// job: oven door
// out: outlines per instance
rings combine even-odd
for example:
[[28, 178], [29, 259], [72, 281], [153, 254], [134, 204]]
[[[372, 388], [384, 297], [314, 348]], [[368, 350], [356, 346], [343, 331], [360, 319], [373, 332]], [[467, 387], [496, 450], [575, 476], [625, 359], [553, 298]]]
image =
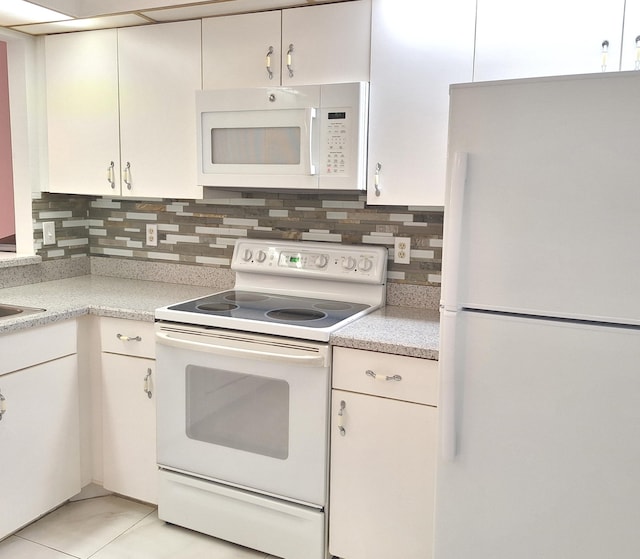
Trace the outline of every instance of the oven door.
[[157, 457], [159, 466], [320, 507], [326, 504], [327, 487], [328, 417], [330, 382], [329, 345], [267, 336], [157, 323]]

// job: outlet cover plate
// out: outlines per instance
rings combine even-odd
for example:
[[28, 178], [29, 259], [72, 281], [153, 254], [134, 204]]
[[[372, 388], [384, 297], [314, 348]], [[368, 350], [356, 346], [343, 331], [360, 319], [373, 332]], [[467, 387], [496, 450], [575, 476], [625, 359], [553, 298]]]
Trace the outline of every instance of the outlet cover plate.
[[411, 239], [406, 237], [395, 237], [394, 242], [394, 263], [403, 264], [410, 264], [410, 245]]

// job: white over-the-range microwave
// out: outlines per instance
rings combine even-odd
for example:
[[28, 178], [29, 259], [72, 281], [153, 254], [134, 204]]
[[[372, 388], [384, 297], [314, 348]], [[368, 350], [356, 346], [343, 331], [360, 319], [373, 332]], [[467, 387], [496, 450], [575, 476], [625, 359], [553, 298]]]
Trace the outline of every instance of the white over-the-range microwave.
[[196, 95], [198, 138], [198, 184], [205, 186], [234, 188], [238, 187], [284, 189], [361, 190], [366, 189], [366, 161], [368, 118], [368, 82], [282, 87], [197, 91]]

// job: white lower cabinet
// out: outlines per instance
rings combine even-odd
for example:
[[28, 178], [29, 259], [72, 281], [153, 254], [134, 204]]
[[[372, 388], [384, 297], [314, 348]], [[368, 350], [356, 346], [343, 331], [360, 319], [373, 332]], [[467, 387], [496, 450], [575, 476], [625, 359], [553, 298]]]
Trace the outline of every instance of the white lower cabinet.
[[101, 363], [103, 487], [116, 493], [151, 503], [157, 503], [158, 476], [156, 462], [156, 416], [154, 386], [155, 362], [153, 352], [153, 324], [120, 319], [102, 318], [101, 323], [101, 336], [102, 350]]
[[437, 362], [415, 358], [341, 348], [334, 348], [332, 410], [329, 523], [329, 550], [331, 555], [345, 559], [387, 559], [394, 556], [409, 559], [428, 559], [432, 557], [437, 423]]
[[[78, 493], [81, 487], [78, 376], [75, 321], [8, 334], [0, 336], [0, 352], [7, 357], [0, 369], [0, 504], [0, 538], [13, 532]], [[14, 371], [5, 369], [8, 362]]]

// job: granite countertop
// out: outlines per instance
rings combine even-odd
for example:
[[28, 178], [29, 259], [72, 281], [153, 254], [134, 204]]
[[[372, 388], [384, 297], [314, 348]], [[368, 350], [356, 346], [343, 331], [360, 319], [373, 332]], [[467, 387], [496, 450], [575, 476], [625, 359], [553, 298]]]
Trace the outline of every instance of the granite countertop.
[[334, 332], [331, 337], [331, 345], [351, 348], [368, 350], [437, 360], [439, 355], [439, 311], [435, 310], [396, 306], [386, 306]]
[[[217, 292], [218, 288], [149, 281], [94, 275], [85, 275], [71, 278], [0, 289], [0, 303], [47, 309], [43, 312], [24, 316], [7, 317], [0, 320], [0, 334], [60, 321], [87, 314], [153, 322], [155, 308]], [[343, 327], [331, 335], [330, 343], [338, 346], [432, 359], [438, 359], [439, 329], [439, 311], [396, 306], [387, 306]]]
[[41, 308], [45, 308], [45, 312], [23, 316], [9, 317], [0, 320], [0, 333], [8, 332], [51, 323], [87, 314], [153, 322], [155, 309], [168, 304], [206, 295], [216, 290], [215, 288], [91, 275], [77, 277], [0, 289], [0, 303]]

